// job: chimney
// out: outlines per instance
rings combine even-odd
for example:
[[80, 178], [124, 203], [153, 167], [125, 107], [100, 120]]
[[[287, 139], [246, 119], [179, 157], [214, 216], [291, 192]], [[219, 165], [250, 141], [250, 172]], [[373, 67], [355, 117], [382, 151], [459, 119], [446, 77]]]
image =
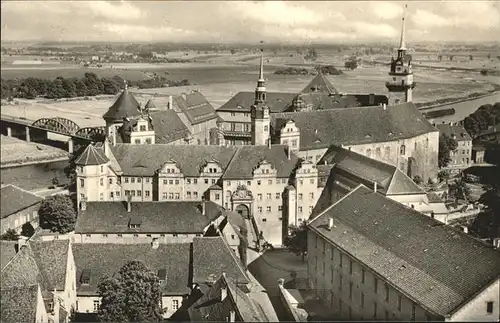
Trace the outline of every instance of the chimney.
[[467, 234], [468, 232], [468, 227], [466, 226], [462, 226], [462, 228], [463, 232]]
[[158, 249], [159, 247], [159, 242], [158, 238], [154, 238], [151, 244], [152, 245], [152, 249]]
[[315, 136], [316, 135], [318, 134], [318, 130], [316, 128], [314, 132], [315, 132]]
[[235, 311], [233, 311], [231, 310], [229, 314], [228, 321], [231, 322], [235, 322]]
[[372, 105], [374, 105], [375, 101], [375, 96], [372, 92], [370, 95], [369, 93], [369, 103], [370, 107]]
[[284, 286], [284, 280], [285, 279], [281, 278], [279, 279], [278, 280], [278, 285], [280, 286]]
[[374, 182], [373, 190], [375, 194], [376, 192], [377, 194], [377, 182]]
[[127, 212], [129, 212], [130, 214], [131, 210], [131, 198], [132, 198], [130, 194], [127, 198]]
[[173, 99], [172, 95], [169, 95], [168, 100], [168, 109], [173, 109]]
[[333, 218], [331, 217], [329, 218], [328, 219], [328, 229], [330, 230], [332, 229], [334, 225], [333, 222]]
[[324, 165], [327, 165], [328, 164], [326, 158], [324, 161]]
[[226, 287], [222, 287], [221, 290], [221, 297], [220, 301], [222, 302], [226, 299], [227, 295], [227, 291]]
[[291, 149], [288, 145], [286, 148], [287, 159], [290, 160], [291, 160]]
[[386, 110], [387, 108], [387, 104], [385, 103], [382, 104], [383, 110]]
[[187, 96], [186, 93], [182, 93], [181, 95], [184, 101], [185, 99], [186, 101]]
[[204, 197], [202, 200], [201, 207], [201, 211], [204, 216], [206, 213], [206, 203]]

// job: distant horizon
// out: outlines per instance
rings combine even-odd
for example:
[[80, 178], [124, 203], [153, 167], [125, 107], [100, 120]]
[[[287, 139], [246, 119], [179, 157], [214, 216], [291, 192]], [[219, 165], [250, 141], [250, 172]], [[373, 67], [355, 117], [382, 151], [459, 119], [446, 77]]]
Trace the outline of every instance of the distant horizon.
[[406, 43], [432, 42], [445, 43], [482, 43], [497, 42], [500, 31], [500, 1], [407, 1], [408, 9], [404, 15], [404, 2], [394, 1], [156, 1], [6, 1], [2, 3], [1, 17], [2, 21], [1, 36], [2, 41], [48, 42], [96, 42], [155, 43], [163, 42], [184, 43], [218, 43], [229, 44], [265, 42], [282, 44], [320, 43], [331, 44], [341, 43], [378, 42], [397, 43], [401, 34], [402, 18], [405, 14]]

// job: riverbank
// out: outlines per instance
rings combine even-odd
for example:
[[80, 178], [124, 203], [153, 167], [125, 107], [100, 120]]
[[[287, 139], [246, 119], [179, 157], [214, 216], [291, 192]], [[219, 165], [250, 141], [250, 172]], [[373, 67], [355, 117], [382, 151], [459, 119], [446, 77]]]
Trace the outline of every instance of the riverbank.
[[48, 163], [64, 161], [68, 161], [69, 154], [67, 151], [57, 148], [37, 143], [22, 141], [24, 140], [1, 135], [1, 150], [0, 169], [33, 165], [43, 163]]

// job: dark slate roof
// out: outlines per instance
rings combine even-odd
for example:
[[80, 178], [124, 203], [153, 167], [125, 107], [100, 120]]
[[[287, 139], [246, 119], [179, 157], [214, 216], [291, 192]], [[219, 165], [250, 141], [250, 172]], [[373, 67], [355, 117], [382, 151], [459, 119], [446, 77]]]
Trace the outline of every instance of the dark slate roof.
[[55, 240], [51, 241], [30, 241], [29, 245], [32, 251], [43, 279], [45, 287], [52, 291], [55, 287], [56, 290], [64, 290], [67, 266], [67, 262], [69, 249], [69, 240]]
[[2, 219], [8, 216], [18, 212], [36, 204], [41, 202], [43, 198], [10, 184], [1, 187], [0, 191], [1, 199], [1, 204], [0, 213]]
[[191, 134], [189, 130], [174, 110], [162, 110], [160, 111], [151, 112], [151, 123], [153, 127], [155, 134], [155, 144], [167, 144], [180, 139], [187, 138]]
[[[86, 211], [79, 210], [78, 218], [75, 228], [75, 232], [80, 233], [192, 233], [203, 233], [205, 229], [213, 219], [217, 218], [221, 213], [221, 207], [212, 202], [205, 202], [206, 216], [201, 213], [201, 202], [175, 201], [177, 202], [147, 202], [131, 203], [131, 212], [127, 212], [127, 202], [87, 202]], [[129, 223], [135, 219], [140, 221], [140, 226], [137, 228], [129, 228]]]
[[354, 107], [362, 107], [378, 105], [383, 103], [387, 103], [388, 100], [386, 96], [380, 95], [373, 96], [373, 102], [370, 102], [370, 95], [344, 94], [334, 94], [334, 95], [322, 92], [313, 92], [309, 93], [301, 94], [296, 98], [301, 100], [305, 103], [309, 110], [319, 110], [340, 109]]
[[0, 262], [1, 266], [0, 270], [4, 268], [16, 254], [18, 249], [18, 242], [16, 241], [12, 241], [0, 240]]
[[125, 116], [131, 117], [140, 116], [140, 105], [132, 94], [126, 89], [125, 89], [120, 95], [114, 103], [103, 116], [104, 119], [108, 121], [121, 121]]
[[44, 282], [32, 251], [28, 244], [28, 246], [23, 246], [20, 250], [1, 271], [1, 280], [0, 278], [1, 289], [30, 286], [39, 284]]
[[154, 103], [153, 99], [149, 99], [146, 104], [144, 108], [146, 110], [151, 110], [149, 111], [155, 110], [157, 109], [155, 104]]
[[240, 284], [247, 284], [249, 281], [244, 268], [240, 260], [224, 239], [219, 236], [217, 237], [195, 237], [193, 241], [193, 282], [196, 283], [203, 284], [213, 279], [214, 281], [224, 272], [229, 276], [236, 280]]
[[301, 93], [305, 93], [320, 92], [330, 94], [334, 94], [338, 93], [337, 89], [333, 86], [331, 82], [321, 73], [318, 73], [310, 82], [301, 92]]
[[110, 147], [113, 154], [120, 165], [124, 175], [151, 176], [166, 162], [171, 160], [175, 161], [182, 171], [184, 176], [193, 177], [198, 177], [200, 173], [200, 169], [207, 161], [214, 160], [218, 161], [222, 169], [226, 168], [237, 149], [233, 147], [207, 146], [178, 145], [163, 145], [159, 144], [151, 145], [140, 145], [118, 144]]
[[321, 164], [319, 164], [315, 167], [318, 169], [318, 186], [321, 187], [325, 187], [326, 184], [329, 176], [330, 176], [331, 171], [334, 166], [334, 165], [329, 164], [325, 165]]
[[334, 165], [333, 170], [334, 172], [339, 169], [351, 175], [351, 179], [357, 178], [361, 181], [356, 182], [356, 186], [361, 183], [371, 186], [376, 182], [380, 191], [387, 195], [421, 194], [425, 193], [423, 189], [416, 184], [405, 174], [400, 171], [396, 166], [379, 161], [349, 150], [336, 146], [331, 146], [324, 155], [322, 159], [317, 163], [320, 165], [326, 163], [330, 165]]
[[217, 118], [219, 118], [215, 110], [205, 97], [199, 92], [195, 91], [186, 95], [182, 96], [177, 96], [173, 97], [173, 102], [187, 117], [190, 123], [193, 125]]
[[1, 316], [0, 321], [5, 323], [24, 322], [36, 322], [36, 318], [38, 303], [38, 284], [24, 287], [4, 289], [1, 290], [1, 299], [0, 297], [1, 305], [0, 307], [1, 311]]
[[443, 200], [437, 193], [433, 192], [428, 192], [427, 194], [429, 202], [430, 203], [441, 203], [445, 202]]
[[[439, 222], [399, 203], [376, 193], [361, 185], [345, 197], [310, 222], [309, 227], [374, 271], [416, 303], [421, 304], [423, 308], [438, 315], [446, 315], [451, 313], [495, 280], [500, 279], [500, 252], [464, 233]], [[328, 229], [327, 224], [329, 218], [334, 218], [334, 228]]]
[[456, 124], [451, 125], [448, 123], [444, 123], [442, 124], [436, 124], [436, 128], [439, 130], [440, 134], [445, 134], [451, 137], [455, 136], [456, 141], [470, 141], [473, 139], [472, 138], [462, 125]]
[[108, 158], [91, 144], [89, 144], [82, 153], [75, 161], [75, 164], [78, 165], [86, 166], [93, 165], [101, 165], [106, 163], [110, 160]]
[[[102, 278], [111, 276], [115, 273], [124, 265], [130, 261], [135, 260], [140, 261], [150, 270], [155, 273], [162, 269], [166, 269], [167, 275], [166, 282], [162, 285], [163, 295], [184, 295], [189, 294], [189, 288], [190, 244], [186, 243], [166, 244], [160, 244], [158, 249], [153, 249], [150, 244], [104, 244], [94, 243], [76, 244], [72, 244], [76, 267], [77, 295], [96, 295], [97, 291], [97, 285]], [[82, 285], [81, 275], [84, 270], [90, 270], [90, 285]]]
[[[239, 92], [223, 105], [216, 111], [239, 112], [245, 112], [249, 113], [251, 108], [255, 101], [255, 92]], [[294, 98], [297, 94], [293, 93], [273, 92], [267, 92], [267, 99], [266, 103], [271, 113], [277, 113], [285, 111], [289, 107], [290, 107]]]
[[222, 177], [224, 179], [245, 179], [253, 177], [253, 170], [261, 161], [265, 160], [271, 164], [277, 171], [277, 178], [288, 178], [295, 168], [298, 162], [298, 157], [292, 153], [289, 161], [286, 153], [287, 146], [283, 145], [272, 145], [270, 149], [268, 146], [256, 146], [246, 145], [244, 146], [239, 146], [237, 151]]
[[273, 130], [272, 137], [276, 140], [279, 131], [289, 120], [293, 120], [300, 129], [301, 133], [300, 144], [302, 150], [326, 148], [332, 145], [352, 145], [391, 141], [413, 137], [427, 133], [437, 131], [422, 115], [411, 102], [388, 107], [384, 109], [378, 106], [349, 108], [303, 112], [276, 113], [271, 115], [271, 126]]
[[[226, 321], [227, 317], [228, 309], [235, 311], [236, 315], [236, 321], [247, 322], [265, 322], [269, 321], [258, 304], [254, 303], [251, 297], [240, 289], [234, 282], [232, 278], [223, 273], [215, 284], [206, 289], [202, 297], [195, 302], [189, 309], [190, 317], [191, 321], [197, 322], [206, 321]], [[226, 288], [227, 294], [225, 299], [221, 301], [221, 292], [222, 288]]]

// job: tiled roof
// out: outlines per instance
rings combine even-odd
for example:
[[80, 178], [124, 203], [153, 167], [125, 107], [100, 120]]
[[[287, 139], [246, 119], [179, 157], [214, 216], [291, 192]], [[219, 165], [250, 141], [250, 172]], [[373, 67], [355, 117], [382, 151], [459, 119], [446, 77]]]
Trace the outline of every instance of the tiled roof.
[[[244, 112], [249, 113], [251, 108], [255, 101], [255, 92], [239, 92], [223, 105], [216, 111], [239, 112]], [[271, 113], [277, 113], [285, 111], [289, 107], [290, 107], [294, 98], [297, 94], [293, 93], [273, 92], [267, 92], [266, 103]]]
[[[135, 260], [140, 261], [150, 270], [156, 274], [160, 270], [165, 269], [167, 274], [166, 282], [162, 285], [163, 295], [185, 295], [189, 294], [189, 290], [190, 244], [183, 243], [169, 244], [160, 244], [158, 249], [153, 249], [150, 244], [109, 244], [85, 243], [85, 244], [72, 244], [76, 267], [77, 295], [96, 295], [97, 291], [97, 285], [102, 278], [111, 276], [115, 273], [124, 265], [130, 261]], [[90, 270], [90, 285], [82, 285], [82, 281], [81, 277], [84, 270]]]
[[[269, 321], [261, 309], [259, 305], [254, 302], [248, 293], [243, 292], [234, 282], [232, 278], [223, 273], [216, 282], [206, 290], [202, 297], [195, 302], [189, 309], [190, 317], [191, 321], [227, 321], [227, 316], [229, 312], [228, 308], [235, 311], [236, 315], [235, 321], [248, 322], [265, 322]], [[221, 292], [222, 288], [226, 288], [227, 294], [225, 299], [221, 301]]]
[[1, 299], [0, 297], [1, 305], [0, 307], [1, 311], [1, 316], [0, 321], [5, 323], [24, 322], [36, 322], [37, 316], [36, 318], [38, 303], [38, 291], [39, 293], [38, 284], [24, 287], [4, 289], [1, 290]]
[[301, 92], [301, 93], [305, 93], [320, 92], [328, 94], [334, 94], [338, 93], [338, 92], [332, 84], [322, 73], [318, 73], [310, 82]]
[[[439, 222], [414, 210], [360, 185], [360, 186], [310, 222], [309, 227], [325, 238], [333, 243], [382, 277], [412, 300], [437, 315], [446, 315], [451, 313], [500, 276], [500, 252], [464, 233]], [[329, 218], [334, 218], [334, 228], [328, 229], [327, 224]]]
[[140, 105], [132, 94], [126, 89], [120, 94], [120, 95], [114, 103], [103, 116], [104, 119], [108, 121], [122, 121], [123, 118], [127, 116], [129, 117], [140, 116]]
[[325, 165], [321, 164], [319, 164], [315, 167], [318, 169], [318, 186], [321, 187], [325, 187], [327, 181], [329, 176], [330, 176], [331, 171], [334, 166], [334, 165], [329, 164]]
[[232, 147], [206, 146], [180, 145], [163, 145], [159, 144], [151, 145], [140, 145], [119, 144], [110, 147], [112, 152], [122, 169], [124, 175], [151, 176], [166, 162], [170, 160], [175, 161], [180, 168], [184, 176], [193, 177], [199, 177], [201, 166], [206, 162], [214, 159], [218, 161], [222, 169], [226, 168], [235, 152], [236, 148]]
[[257, 146], [245, 145], [243, 146], [239, 146], [237, 151], [227, 168], [222, 178], [225, 179], [245, 179], [253, 177], [253, 170], [261, 161], [265, 160], [271, 164], [277, 171], [277, 178], [288, 178], [295, 168], [298, 162], [298, 157], [292, 153], [289, 161], [286, 153], [287, 146], [283, 145], [272, 145], [270, 149], [268, 146]]
[[160, 111], [151, 112], [151, 121], [153, 128], [155, 132], [155, 144], [167, 144], [177, 140], [182, 139], [187, 137], [191, 134], [189, 130], [174, 110], [164, 110]]
[[12, 241], [0, 240], [0, 262], [1, 266], [0, 270], [3, 269], [16, 254], [17, 253], [18, 243], [17, 241]]
[[202, 93], [195, 91], [189, 94], [185, 94], [185, 98], [182, 96], [177, 96], [173, 97], [173, 101], [177, 106], [187, 117], [190, 123], [193, 125], [217, 118], [219, 118], [214, 108], [203, 95]]
[[204, 284], [212, 279], [216, 280], [224, 271], [229, 276], [236, 280], [240, 284], [247, 284], [249, 281], [244, 268], [240, 260], [224, 239], [225, 238], [220, 237], [206, 237], [194, 238], [193, 243], [193, 283]]
[[145, 110], [151, 110], [149, 111], [155, 110], [157, 109], [155, 103], [154, 105], [154, 101], [151, 99], [149, 99], [146, 104], [145, 106]]
[[443, 203], [443, 200], [437, 193], [433, 192], [428, 192], [427, 194], [429, 202], [432, 203]]
[[[206, 216], [200, 212], [201, 202], [192, 202], [181, 201], [177, 202], [147, 202], [131, 203], [131, 212], [127, 212], [127, 202], [87, 202], [86, 210], [79, 212], [74, 232], [81, 233], [193, 233], [203, 233], [205, 229], [211, 221], [219, 216], [221, 212], [221, 207], [212, 202], [205, 202]], [[129, 223], [132, 219], [140, 219], [140, 226], [137, 228], [129, 228]]]
[[35, 285], [39, 283], [43, 283], [43, 280], [31, 248], [29, 246], [23, 246], [20, 250], [1, 271], [1, 280], [0, 278], [1, 289], [17, 287], [23, 287]]
[[442, 124], [436, 124], [436, 128], [439, 130], [440, 134], [445, 134], [451, 137], [455, 136], [456, 141], [470, 141], [473, 139], [472, 138], [462, 125], [456, 124], [451, 125], [448, 123], [444, 123]]
[[30, 241], [29, 243], [41, 274], [44, 280], [44, 285], [50, 290], [56, 289], [59, 290], [64, 290], [67, 266], [67, 262], [69, 249], [69, 240], [55, 240], [51, 241]]
[[296, 98], [300, 98], [305, 103], [309, 110], [319, 110], [340, 109], [352, 107], [362, 107], [378, 105], [383, 103], [387, 103], [388, 100], [386, 96], [380, 95], [373, 96], [373, 102], [370, 103], [370, 95], [333, 94], [333, 95], [322, 92], [312, 92], [310, 93], [301, 94]]
[[427, 133], [437, 131], [416, 108], [412, 102], [388, 107], [384, 109], [378, 106], [300, 112], [279, 113], [271, 114], [271, 127], [273, 131], [272, 135], [275, 141], [280, 130], [289, 120], [293, 120], [299, 128], [301, 133], [300, 144], [302, 150], [326, 148], [332, 145], [353, 145], [391, 141], [413, 137]]
[[9, 184], [1, 187], [0, 191], [1, 199], [1, 204], [0, 213], [2, 219], [8, 216], [18, 212], [36, 204], [41, 202], [43, 198], [15, 186]]
[[86, 166], [93, 165], [101, 165], [106, 163], [110, 160], [107, 157], [98, 150], [91, 144], [89, 144], [82, 153], [75, 161], [75, 164], [78, 165]]

